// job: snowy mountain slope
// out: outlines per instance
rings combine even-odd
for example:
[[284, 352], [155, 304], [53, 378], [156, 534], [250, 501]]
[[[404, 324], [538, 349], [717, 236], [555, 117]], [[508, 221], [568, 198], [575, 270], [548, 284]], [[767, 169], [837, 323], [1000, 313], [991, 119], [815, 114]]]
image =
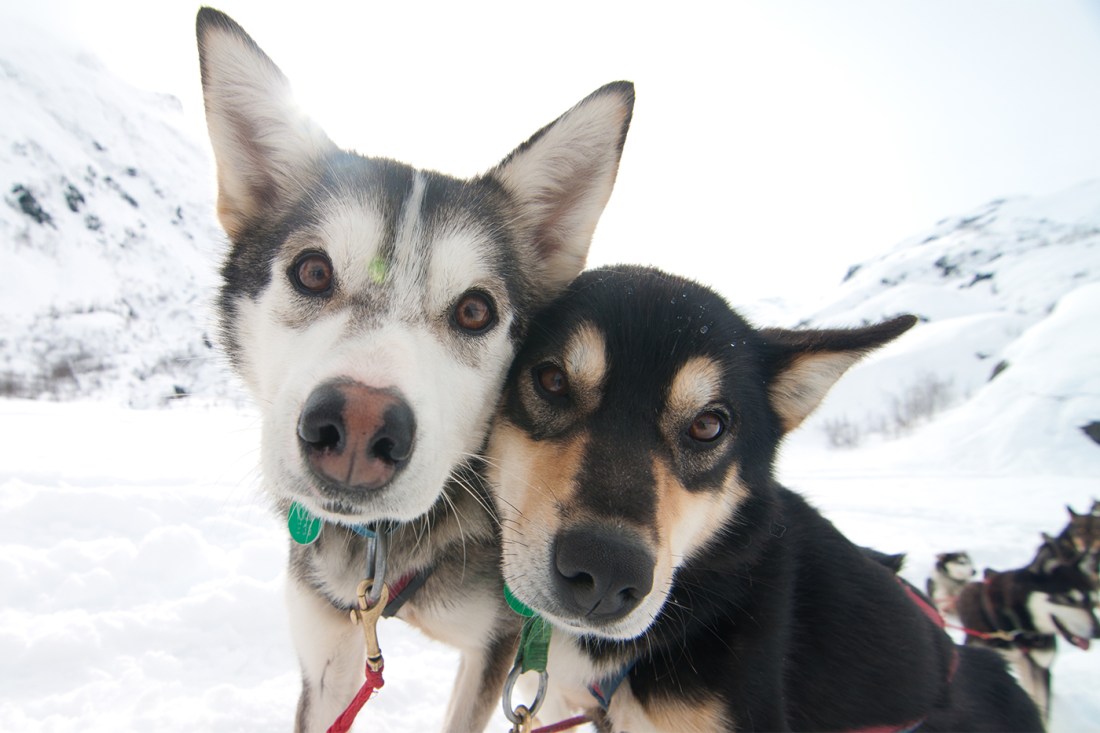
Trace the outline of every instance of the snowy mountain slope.
[[94, 59], [14, 17], [0, 17], [0, 230], [0, 258], [6, 281], [0, 292], [0, 395], [65, 397], [94, 394], [133, 404], [155, 404], [177, 394], [233, 392], [205, 335], [209, 330], [208, 305], [216, 268], [214, 254], [223, 238], [213, 218], [213, 174], [209, 152], [181, 129], [182, 114], [175, 98], [137, 91], [102, 69]]
[[871, 436], [925, 436], [922, 442], [903, 441], [883, 448], [907, 453], [918, 462], [930, 452], [960, 469], [978, 470], [1068, 465], [1087, 475], [1100, 474], [1100, 450], [1081, 429], [1100, 418], [1100, 343], [1095, 332], [1100, 306], [1100, 180], [1048, 197], [994, 201], [969, 215], [945, 220], [930, 232], [907, 241], [885, 255], [852, 268], [834, 297], [803, 322], [814, 325], [857, 324], [905, 312], [917, 314], [923, 321], [911, 332], [855, 369], [840, 382], [808, 425], [839, 444], [852, 444]]

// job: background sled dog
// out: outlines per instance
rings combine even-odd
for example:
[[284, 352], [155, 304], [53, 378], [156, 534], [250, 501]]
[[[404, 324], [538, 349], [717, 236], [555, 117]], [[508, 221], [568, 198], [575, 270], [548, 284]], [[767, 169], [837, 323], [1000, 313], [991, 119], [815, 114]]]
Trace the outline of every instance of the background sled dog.
[[926, 580], [926, 590], [940, 614], [955, 616], [957, 599], [962, 590], [972, 579], [976, 572], [972, 560], [966, 551], [956, 551], [937, 554], [932, 575]]
[[1000, 653], [1015, 669], [1022, 685], [1038, 706], [1045, 720], [1049, 718], [1052, 695], [1052, 667], [1056, 654], [1058, 636], [1084, 651], [1090, 648], [1092, 639], [1100, 638], [1100, 623], [1096, 616], [1096, 583], [1081, 566], [1079, 552], [1062, 555], [1063, 546], [1058, 540], [1044, 535], [1044, 540], [1032, 562], [1026, 567], [1000, 572], [986, 568], [984, 582], [969, 583], [961, 592], [957, 604], [960, 623], [966, 630], [966, 644], [990, 648]]
[[1088, 513], [1078, 514], [1070, 505], [1066, 508], [1070, 518], [1060, 533], [1053, 538], [1043, 532], [1043, 542], [1032, 564], [1047, 570], [1056, 565], [1077, 564], [1084, 573], [1090, 577], [1094, 585], [1100, 584], [1100, 502], [1094, 500]]
[[772, 469], [779, 441], [812, 411], [834, 382], [865, 353], [894, 339], [915, 323], [911, 316], [852, 330], [793, 331], [752, 329], [714, 292], [690, 281], [645, 268], [617, 267], [585, 272], [536, 320], [511, 370], [489, 444], [491, 486], [502, 518], [504, 578], [515, 596], [554, 625], [547, 672], [572, 705], [589, 710], [602, 731], [843, 730], [983, 730], [1036, 730], [1042, 727], [1035, 708], [995, 656], [954, 646], [930, 605], [894, 575], [895, 564], [852, 544], [802, 498], [776, 483]]
[[386, 580], [414, 579], [420, 587], [396, 614], [462, 651], [462, 662], [445, 727], [453, 731], [481, 730], [495, 706], [514, 646], [515, 621], [500, 599], [498, 536], [479, 474], [479, 451], [508, 366], [533, 310], [559, 292], [583, 267], [592, 233], [611, 192], [632, 110], [633, 87], [625, 81], [602, 87], [538, 133], [483, 176], [461, 180], [340, 149], [292, 104], [287, 79], [246, 33], [223, 13], [204, 7], [197, 16], [197, 34], [207, 120], [217, 165], [218, 216], [231, 242], [218, 303], [222, 338], [233, 365], [263, 413], [261, 459], [264, 487], [283, 516], [294, 501], [327, 523], [318, 541], [290, 547], [288, 606], [303, 677], [296, 729], [324, 731], [350, 700], [363, 679], [363, 637], [347, 618], [364, 572], [365, 541], [347, 527], [393, 521]]

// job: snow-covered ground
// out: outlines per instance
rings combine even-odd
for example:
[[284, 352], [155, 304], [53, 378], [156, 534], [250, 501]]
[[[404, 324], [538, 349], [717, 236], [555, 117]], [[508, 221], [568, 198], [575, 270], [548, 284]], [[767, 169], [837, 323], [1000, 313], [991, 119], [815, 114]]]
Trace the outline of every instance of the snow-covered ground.
[[[281, 598], [286, 536], [283, 526], [269, 513], [257, 488], [258, 417], [250, 412], [217, 406], [140, 411], [93, 403], [0, 401], [0, 598], [0, 731], [289, 731], [299, 684]], [[1056, 532], [1064, 523], [1066, 502], [1083, 509], [1099, 493], [1096, 479], [1059, 471], [962, 474], [935, 460], [918, 469], [893, 465], [876, 444], [849, 451], [825, 450], [817, 433], [797, 434], [783, 455], [783, 481], [806, 494], [855, 541], [910, 554], [905, 576], [922, 585], [935, 552], [967, 547], [978, 563], [1010, 568], [1028, 560], [1041, 531]], [[457, 661], [453, 654], [395, 619], [379, 627], [386, 659], [386, 686], [363, 712], [356, 730], [407, 732], [438, 728]], [[1054, 732], [1100, 730], [1100, 657], [1063, 645], [1055, 664]], [[491, 730], [507, 730], [502, 715]]]

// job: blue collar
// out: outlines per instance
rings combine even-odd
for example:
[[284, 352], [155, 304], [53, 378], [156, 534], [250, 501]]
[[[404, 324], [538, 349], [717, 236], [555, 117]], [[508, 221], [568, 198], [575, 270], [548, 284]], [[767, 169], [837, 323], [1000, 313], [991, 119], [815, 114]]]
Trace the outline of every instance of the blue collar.
[[629, 675], [635, 664], [635, 660], [606, 676], [590, 684], [587, 688], [605, 712], [608, 708], [612, 697], [618, 688]]

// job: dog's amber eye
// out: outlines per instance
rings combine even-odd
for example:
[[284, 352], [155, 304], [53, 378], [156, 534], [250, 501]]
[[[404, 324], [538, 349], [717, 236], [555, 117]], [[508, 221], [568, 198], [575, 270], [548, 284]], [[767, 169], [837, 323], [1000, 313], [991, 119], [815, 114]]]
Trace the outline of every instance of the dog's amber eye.
[[545, 364], [535, 368], [534, 372], [535, 382], [541, 393], [547, 396], [557, 398], [569, 396], [569, 382], [563, 370], [552, 364]]
[[724, 432], [725, 426], [722, 416], [716, 412], [712, 411], [704, 411], [695, 417], [689, 428], [688, 433], [693, 440], [701, 442], [711, 442], [717, 439]]
[[289, 274], [290, 278], [297, 289], [304, 294], [313, 296], [328, 294], [332, 287], [334, 276], [332, 264], [326, 255], [318, 252], [308, 252], [299, 256], [291, 267]]
[[495, 314], [492, 303], [488, 296], [481, 292], [472, 290], [465, 293], [457, 302], [453, 312], [453, 322], [460, 329], [468, 333], [479, 333], [488, 329], [495, 321]]

